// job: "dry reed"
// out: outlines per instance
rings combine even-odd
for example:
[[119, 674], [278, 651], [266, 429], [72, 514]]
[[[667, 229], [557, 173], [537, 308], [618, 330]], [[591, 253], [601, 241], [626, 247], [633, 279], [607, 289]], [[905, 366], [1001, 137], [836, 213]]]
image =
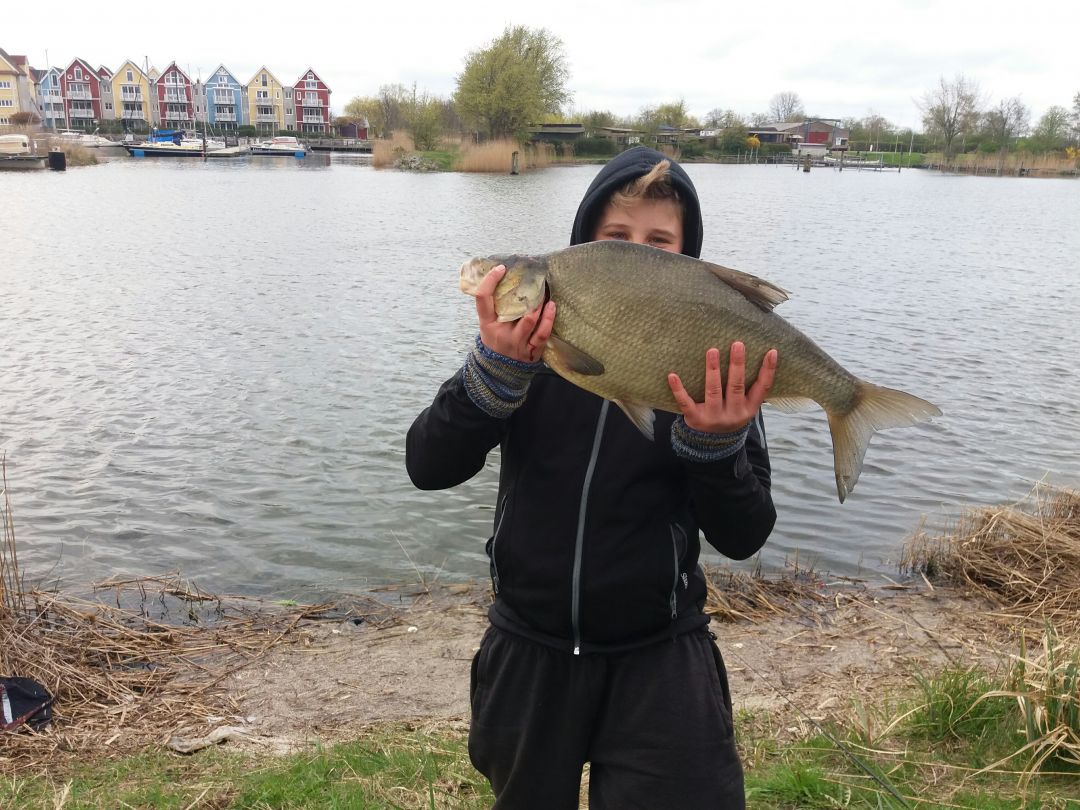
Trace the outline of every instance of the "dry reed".
[[1042, 485], [1037, 487], [1023, 500], [1013, 506], [973, 508], [965, 511], [953, 532], [936, 538], [919, 531], [906, 544], [902, 561], [904, 569], [973, 589], [999, 607], [999, 615], [1015, 621], [1039, 627], [1050, 621], [1062, 635], [1080, 636], [1080, 507], [1080, 491]]
[[404, 155], [415, 152], [415, 146], [411, 136], [404, 132], [395, 130], [389, 139], [377, 139], [373, 141], [372, 163], [375, 168], [386, 168], [394, 165], [396, 161]]
[[1021, 174], [1036, 176], [1048, 176], [1077, 175], [1080, 170], [1080, 161], [1053, 152], [1047, 153], [1012, 152], [1003, 156], [996, 153], [968, 153], [956, 155], [947, 161], [941, 153], [927, 154], [925, 160], [929, 168], [981, 175], [999, 175], [1016, 176]]
[[6, 464], [0, 459], [4, 489], [0, 496], [0, 522], [4, 527], [0, 552], [0, 674], [35, 678], [54, 695], [54, 720], [40, 732], [26, 728], [6, 733], [0, 763], [11, 773], [85, 759], [124, 755], [164, 739], [176, 729], [236, 715], [236, 707], [223, 682], [229, 675], [256, 661], [277, 645], [298, 639], [294, 632], [302, 621], [327, 616], [331, 605], [280, 607], [240, 597], [217, 598], [185, 584], [177, 577], [113, 580], [96, 587], [96, 593], [109, 592], [110, 602], [24, 587], [16, 552], [15, 527], [7, 483]]
[[729, 569], [705, 569], [707, 592], [705, 612], [720, 622], [761, 622], [772, 618], [812, 612], [813, 608], [831, 600], [833, 596], [825, 592], [824, 583], [811, 571], [794, 565], [777, 578], [764, 578], [759, 570], [749, 573], [733, 571]]

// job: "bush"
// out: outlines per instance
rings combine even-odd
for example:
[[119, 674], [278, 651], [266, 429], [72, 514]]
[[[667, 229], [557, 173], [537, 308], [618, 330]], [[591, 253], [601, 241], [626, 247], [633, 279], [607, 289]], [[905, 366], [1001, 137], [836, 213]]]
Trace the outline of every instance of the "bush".
[[695, 158], [702, 157], [705, 153], [705, 143], [700, 140], [688, 140], [679, 143], [680, 154], [683, 159], [690, 158]]
[[574, 142], [574, 148], [576, 155], [588, 157], [611, 157], [615, 155], [619, 152], [619, 147], [617, 143], [611, 139], [600, 137], [583, 137]]
[[779, 155], [788, 155], [792, 152], [790, 145], [777, 143], [762, 143], [759, 149], [759, 156], [764, 157], [769, 157]]
[[237, 135], [241, 137], [254, 137], [258, 134], [255, 126], [249, 125], [244, 125], [237, 128]]

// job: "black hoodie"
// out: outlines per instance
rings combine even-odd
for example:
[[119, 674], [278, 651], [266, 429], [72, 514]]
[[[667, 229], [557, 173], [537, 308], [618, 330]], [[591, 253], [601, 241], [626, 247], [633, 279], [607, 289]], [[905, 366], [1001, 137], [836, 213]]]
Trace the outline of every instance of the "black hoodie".
[[[482, 469], [490, 449], [501, 447], [500, 481], [492, 535], [486, 543], [495, 598], [489, 614], [494, 626], [573, 653], [611, 652], [640, 646], [706, 625], [704, 577], [699, 566], [699, 529], [718, 552], [742, 560], [761, 549], [776, 518], [770, 492], [770, 467], [760, 416], [751, 426], [744, 449], [725, 460], [709, 463], [690, 462], [675, 455], [669, 437], [674, 414], [656, 412], [655, 442], [648, 442], [619, 409], [544, 369], [531, 380], [525, 403], [506, 419], [496, 419], [478, 408], [467, 395], [460, 372], [443, 384], [433, 403], [416, 418], [407, 435], [406, 464], [413, 483], [423, 489], [444, 489], [466, 481]], [[585, 194], [573, 226], [571, 243], [589, 242], [599, 213], [613, 191], [649, 171], [664, 155], [640, 146], [623, 153], [604, 166]], [[684, 254], [699, 256], [702, 238], [700, 208], [692, 182], [674, 162], [670, 171], [684, 207]]]

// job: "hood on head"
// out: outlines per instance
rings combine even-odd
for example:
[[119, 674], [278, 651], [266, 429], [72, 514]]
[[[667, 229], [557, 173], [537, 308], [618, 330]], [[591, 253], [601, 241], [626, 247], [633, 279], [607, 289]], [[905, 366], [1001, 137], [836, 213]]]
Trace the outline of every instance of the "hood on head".
[[669, 177], [679, 194], [683, 207], [683, 254], [700, 259], [703, 236], [703, 229], [699, 202], [696, 190], [689, 177], [678, 163], [655, 150], [644, 146], [637, 146], [621, 153], [606, 164], [593, 180], [579, 206], [572, 229], [571, 245], [592, 241], [594, 229], [603, 209], [607, 204], [613, 193], [628, 183], [646, 174], [661, 160], [668, 159], [671, 163]]

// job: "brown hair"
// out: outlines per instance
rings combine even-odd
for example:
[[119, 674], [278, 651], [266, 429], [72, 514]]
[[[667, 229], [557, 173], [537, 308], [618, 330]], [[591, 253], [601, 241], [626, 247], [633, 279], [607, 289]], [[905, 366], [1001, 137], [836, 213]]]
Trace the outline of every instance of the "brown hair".
[[677, 191], [669, 176], [670, 161], [664, 159], [655, 164], [649, 172], [635, 179], [613, 193], [609, 201], [612, 205], [622, 208], [628, 208], [633, 206], [643, 199], [658, 200], [672, 200], [682, 208], [681, 200]]

